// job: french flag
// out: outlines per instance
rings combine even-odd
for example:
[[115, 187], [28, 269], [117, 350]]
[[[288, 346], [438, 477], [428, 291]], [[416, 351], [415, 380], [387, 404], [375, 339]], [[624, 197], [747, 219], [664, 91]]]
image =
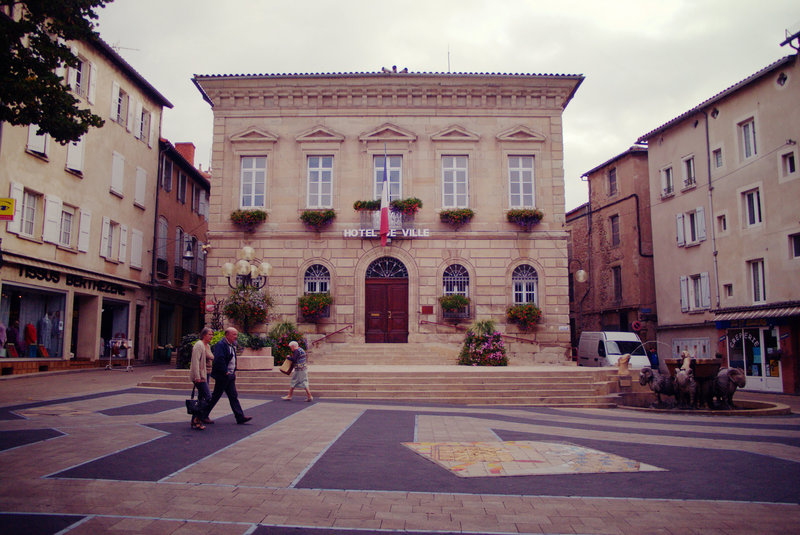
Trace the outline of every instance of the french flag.
[[382, 185], [381, 206], [380, 232], [381, 240], [381, 246], [385, 247], [387, 243], [389, 231], [389, 198], [388, 167], [388, 158], [386, 155], [386, 150], [385, 148], [384, 163], [384, 169]]

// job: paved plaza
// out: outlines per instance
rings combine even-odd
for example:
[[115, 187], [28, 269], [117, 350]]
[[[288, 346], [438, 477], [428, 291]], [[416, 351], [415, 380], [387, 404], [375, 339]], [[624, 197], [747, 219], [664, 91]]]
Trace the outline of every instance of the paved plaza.
[[[211, 415], [217, 422], [202, 431], [191, 430], [183, 402], [191, 389], [182, 392], [137, 388], [135, 384], [163, 371], [163, 367], [139, 367], [130, 372], [103, 370], [45, 374], [0, 380], [0, 534], [233, 534], [356, 535], [393, 532], [430, 533], [740, 534], [795, 533], [800, 525], [800, 415], [762, 417], [708, 416], [638, 412], [622, 409], [574, 409], [433, 405], [316, 399], [304, 404], [302, 395], [287, 403], [276, 396], [240, 396], [250, 423], [237, 426], [224, 398]], [[793, 405], [798, 398], [782, 396]]]

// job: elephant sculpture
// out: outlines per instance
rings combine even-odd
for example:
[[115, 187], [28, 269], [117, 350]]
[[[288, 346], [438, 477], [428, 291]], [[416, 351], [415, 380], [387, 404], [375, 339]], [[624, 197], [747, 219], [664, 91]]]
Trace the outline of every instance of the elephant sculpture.
[[692, 365], [692, 358], [685, 350], [681, 355], [683, 361], [681, 367], [677, 370], [674, 379], [675, 398], [679, 408], [696, 408], [697, 400], [697, 383], [694, 376], [694, 371]]
[[740, 368], [722, 368], [718, 373], [713, 384], [713, 395], [716, 397], [721, 408], [728, 409], [735, 408], [732, 399], [737, 388], [742, 388], [746, 386], [746, 378], [744, 370]]
[[648, 385], [652, 391], [656, 394], [657, 402], [657, 407], [663, 406], [661, 395], [671, 396], [675, 396], [675, 386], [673, 377], [666, 375], [662, 375], [660, 372], [649, 367], [644, 367], [640, 373], [639, 382], [641, 386]]

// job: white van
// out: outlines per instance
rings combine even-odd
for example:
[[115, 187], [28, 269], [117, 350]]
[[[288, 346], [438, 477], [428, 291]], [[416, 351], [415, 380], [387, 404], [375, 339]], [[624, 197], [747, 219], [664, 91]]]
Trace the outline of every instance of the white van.
[[619, 359], [622, 355], [630, 353], [631, 357], [628, 365], [633, 368], [640, 368], [651, 365], [641, 340], [635, 333], [627, 332], [601, 331], [603, 332], [583, 332], [580, 337], [577, 354], [577, 361], [579, 366], [616, 366]]

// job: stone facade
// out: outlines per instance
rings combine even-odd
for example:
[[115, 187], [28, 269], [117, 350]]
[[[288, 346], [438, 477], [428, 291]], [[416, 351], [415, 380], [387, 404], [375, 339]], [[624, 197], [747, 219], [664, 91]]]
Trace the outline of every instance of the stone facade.
[[[637, 330], [643, 341], [656, 340], [656, 305], [654, 281], [647, 148], [634, 146], [584, 174], [588, 182], [590, 201], [567, 214], [567, 227], [570, 232], [570, 267], [572, 291], [571, 314], [575, 344], [579, 338], [580, 332], [604, 330], [623, 331]], [[587, 272], [588, 280], [582, 283], [573, 279], [578, 268]]]
[[[336, 339], [363, 343], [367, 337], [367, 274], [372, 263], [387, 256], [407, 269], [407, 304], [398, 313], [407, 315], [407, 342], [441, 341], [459, 343], [464, 334], [443, 317], [437, 300], [445, 291], [444, 274], [449, 267], [457, 264], [468, 281], [458, 288], [472, 300], [462, 323], [492, 318], [503, 332], [531, 340], [520, 353], [541, 354], [543, 359], [562, 360], [569, 346], [566, 237], [564, 226], [564, 195], [562, 113], [583, 78], [570, 75], [501, 75], [421, 74], [388, 71], [381, 73], [315, 75], [198, 76], [193, 80], [214, 109], [214, 133], [209, 235], [213, 247], [208, 257], [208, 298], [225, 298], [229, 283], [219, 272], [224, 262], [235, 261], [243, 246], [253, 246], [257, 256], [273, 265], [267, 289], [276, 301], [275, 313], [282, 319], [297, 322], [312, 337], [343, 331]], [[395, 234], [383, 248], [372, 218], [353, 209], [354, 201], [378, 199], [384, 155], [389, 157], [395, 198], [417, 197], [424, 205], [414, 217], [398, 220]], [[515, 325], [506, 325], [505, 310], [514, 303], [513, 274], [518, 266], [532, 267], [538, 277], [535, 300], [543, 311], [542, 321], [532, 333], [520, 333]], [[231, 211], [248, 206], [253, 197], [243, 194], [243, 161], [265, 163], [265, 195], [255, 206], [268, 212], [268, 220], [249, 233], [238, 228], [228, 219]], [[306, 273], [311, 266], [323, 266], [330, 276], [328, 289], [335, 300], [328, 317], [309, 324], [298, 314], [297, 297], [308, 291]], [[528, 233], [505, 220], [508, 209], [520, 207], [541, 209], [545, 218]], [[337, 212], [335, 222], [318, 231], [305, 226], [299, 218], [304, 209], [329, 208]], [[309, 175], [321, 157], [326, 159], [331, 180], [329, 197], [317, 195]], [[454, 207], [473, 209], [475, 218], [458, 229], [440, 221], [439, 212]], [[515, 195], [512, 176], [531, 162], [533, 189], [528, 197]], [[458, 201], [449, 196], [451, 156], [459, 156], [464, 188]]]

